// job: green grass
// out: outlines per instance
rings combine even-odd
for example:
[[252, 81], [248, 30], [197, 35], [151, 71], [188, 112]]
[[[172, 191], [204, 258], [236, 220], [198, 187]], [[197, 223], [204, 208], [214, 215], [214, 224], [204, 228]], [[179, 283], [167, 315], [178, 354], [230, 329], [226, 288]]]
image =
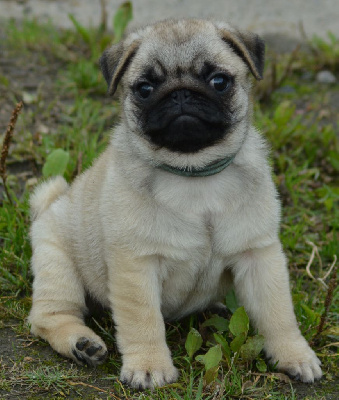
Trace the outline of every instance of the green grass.
[[[265, 359], [261, 353], [255, 360], [245, 362], [238, 358], [229, 364], [224, 357], [218, 364], [217, 377], [209, 386], [205, 385], [203, 364], [195, 359], [190, 360], [185, 349], [185, 341], [192, 327], [199, 330], [205, 340], [197, 354], [204, 355], [215, 343], [212, 335], [216, 330], [212, 327], [201, 327], [202, 321], [211, 315], [194, 316], [167, 326], [167, 338], [176, 365], [181, 373], [178, 383], [150, 392], [139, 393], [122, 386], [118, 379], [121, 360], [116, 348], [113, 323], [109, 317], [89, 321], [90, 325], [106, 342], [111, 353], [108, 361], [96, 370], [78, 368], [54, 354], [51, 359], [48, 347], [41, 341], [31, 337], [25, 322], [30, 306], [31, 288], [28, 197], [31, 187], [15, 168], [26, 163], [33, 164], [29, 178], [40, 177], [47, 155], [59, 147], [71, 155], [65, 171], [66, 180], [72, 181], [78, 172], [88, 167], [107, 144], [111, 128], [119, 113], [119, 103], [105, 96], [106, 88], [98, 68], [97, 60], [102, 50], [109, 42], [109, 34], [98, 29], [91, 31], [89, 36], [80, 29], [73, 31], [60, 31], [49, 25], [41, 25], [33, 21], [25, 21], [20, 25], [11, 21], [4, 29], [5, 40], [2, 44], [10, 57], [23, 63], [31, 60], [47, 68], [46, 77], [53, 77], [51, 86], [37, 88], [19, 117], [7, 163], [9, 170], [8, 185], [15, 204], [3, 197], [0, 209], [0, 318], [0, 335], [11, 330], [16, 338], [17, 349], [12, 356], [0, 361], [0, 392], [22, 387], [31, 391], [27, 398], [43, 395], [48, 398], [94, 398], [101, 393], [104, 398], [156, 399], [223, 399], [232, 398], [265, 399], [323, 399], [328, 392], [333, 395], [338, 374], [337, 358], [338, 338], [337, 320], [339, 299], [339, 289], [334, 290], [332, 302], [322, 334], [316, 337], [317, 328], [325, 307], [326, 289], [320, 282], [309, 277], [305, 270], [312, 251], [311, 241], [318, 248], [321, 264], [316, 256], [310, 270], [316, 279], [324, 276], [335, 255], [339, 256], [339, 163], [338, 116], [330, 102], [329, 95], [339, 93], [338, 85], [328, 87], [316, 84], [314, 79], [302, 80], [301, 75], [306, 70], [313, 76], [323, 65], [322, 60], [336, 72], [337, 66], [326, 41], [312, 41], [313, 52], [305, 54], [299, 53], [282, 85], [290, 87], [292, 91], [276, 90], [255, 104], [255, 123], [267, 138], [272, 148], [272, 165], [283, 204], [281, 237], [289, 262], [294, 306], [301, 329], [307, 340], [315, 342], [313, 347], [323, 363], [324, 376], [322, 383], [312, 386], [284, 383], [283, 378], [270, 366], [266, 372], [260, 372], [260, 362]], [[12, 88], [13, 78], [9, 72], [0, 77], [0, 86], [9, 90], [12, 108], [22, 94]], [[277, 56], [278, 72], [282, 74], [287, 63], [288, 56]], [[48, 66], [59, 64], [58, 74], [48, 71]], [[229, 341], [232, 336], [228, 331], [224, 335]], [[260, 98], [260, 87], [256, 93]]]

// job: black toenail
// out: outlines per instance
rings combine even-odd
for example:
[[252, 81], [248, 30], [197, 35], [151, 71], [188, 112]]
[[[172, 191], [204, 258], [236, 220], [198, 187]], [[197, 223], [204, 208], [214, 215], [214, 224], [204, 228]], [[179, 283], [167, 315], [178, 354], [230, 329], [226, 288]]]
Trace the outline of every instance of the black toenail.
[[102, 346], [100, 345], [94, 345], [90, 346], [87, 350], [86, 348], [86, 354], [89, 356], [93, 356], [94, 354], [102, 349]]
[[290, 378], [294, 380], [300, 380], [300, 374], [298, 373], [294, 374], [288, 373], [286, 373], [289, 377]]
[[88, 339], [83, 337], [78, 340], [76, 344], [76, 348], [81, 351], [83, 350], [86, 345], [89, 341]]
[[105, 352], [102, 356], [98, 357], [97, 361], [98, 359], [98, 361], [102, 361], [107, 358], [108, 353], [106, 350]]
[[74, 348], [72, 351], [73, 354], [77, 359], [79, 361], [86, 364], [87, 363], [84, 357], [78, 353]]

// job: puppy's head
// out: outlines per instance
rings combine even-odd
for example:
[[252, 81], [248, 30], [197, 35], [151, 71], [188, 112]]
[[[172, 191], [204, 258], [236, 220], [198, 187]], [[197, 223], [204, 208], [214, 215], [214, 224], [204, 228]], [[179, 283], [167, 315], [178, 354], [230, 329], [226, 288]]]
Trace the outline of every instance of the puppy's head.
[[245, 32], [240, 32], [226, 24], [200, 20], [169, 20], [146, 27], [128, 35], [124, 41], [106, 50], [100, 60], [101, 69], [108, 84], [109, 95], [113, 95], [117, 88], [119, 81], [122, 85], [123, 123], [155, 152], [170, 153], [176, 156], [201, 154], [212, 149], [223, 148], [222, 152], [235, 152], [241, 144], [248, 128], [250, 111], [249, 98], [251, 82], [249, 78], [250, 72], [257, 80], [262, 78], [264, 63], [264, 44], [258, 36]]

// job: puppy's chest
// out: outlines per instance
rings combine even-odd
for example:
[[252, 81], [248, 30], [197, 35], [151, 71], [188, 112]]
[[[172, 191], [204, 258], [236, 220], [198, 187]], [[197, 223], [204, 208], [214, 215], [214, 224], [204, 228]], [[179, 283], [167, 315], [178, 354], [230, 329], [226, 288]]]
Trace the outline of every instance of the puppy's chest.
[[159, 243], [167, 244], [170, 251], [166, 253], [166, 245], [162, 255], [169, 259], [173, 258], [171, 252], [175, 250], [181, 253], [181, 257], [183, 261], [198, 259], [207, 261], [215, 250], [214, 243], [229, 242], [233, 239], [229, 234], [232, 228], [227, 221], [233, 220], [236, 212], [237, 202], [228, 202], [229, 198], [224, 192], [224, 186], [216, 178], [211, 181], [173, 181], [166, 184], [166, 180], [156, 181], [152, 195], [158, 207], [149, 211], [152, 216], [148, 221], [152, 221], [152, 231], [155, 235], [154, 240]]
[[[174, 251], [164, 251], [159, 255], [160, 265], [160, 278], [162, 282], [162, 309], [163, 313], [166, 318], [177, 318], [196, 310], [203, 309], [211, 303], [217, 301], [220, 283], [220, 279], [226, 267], [225, 255], [215, 249], [215, 236], [218, 232], [213, 225], [211, 217], [207, 214], [193, 218], [190, 222], [186, 214], [186, 224], [179, 234], [179, 226], [177, 232], [177, 236], [180, 240], [181, 246], [180, 252]], [[182, 218], [180, 222], [184, 222]]]
[[217, 301], [219, 289], [219, 282], [224, 270], [224, 261], [222, 257], [206, 247], [204, 253], [199, 252], [188, 254], [187, 260], [179, 260], [163, 257], [160, 261], [160, 278], [162, 281], [162, 312], [166, 318], [178, 318], [193, 311], [206, 308], [210, 304]]

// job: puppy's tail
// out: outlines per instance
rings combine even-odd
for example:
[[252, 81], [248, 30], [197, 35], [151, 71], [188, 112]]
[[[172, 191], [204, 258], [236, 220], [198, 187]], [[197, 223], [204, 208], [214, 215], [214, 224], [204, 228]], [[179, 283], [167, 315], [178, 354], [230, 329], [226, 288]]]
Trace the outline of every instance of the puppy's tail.
[[64, 178], [60, 176], [57, 176], [39, 185], [31, 196], [30, 199], [30, 203], [31, 217], [32, 221], [38, 218], [44, 211], [48, 209], [51, 204], [68, 190], [68, 185]]

